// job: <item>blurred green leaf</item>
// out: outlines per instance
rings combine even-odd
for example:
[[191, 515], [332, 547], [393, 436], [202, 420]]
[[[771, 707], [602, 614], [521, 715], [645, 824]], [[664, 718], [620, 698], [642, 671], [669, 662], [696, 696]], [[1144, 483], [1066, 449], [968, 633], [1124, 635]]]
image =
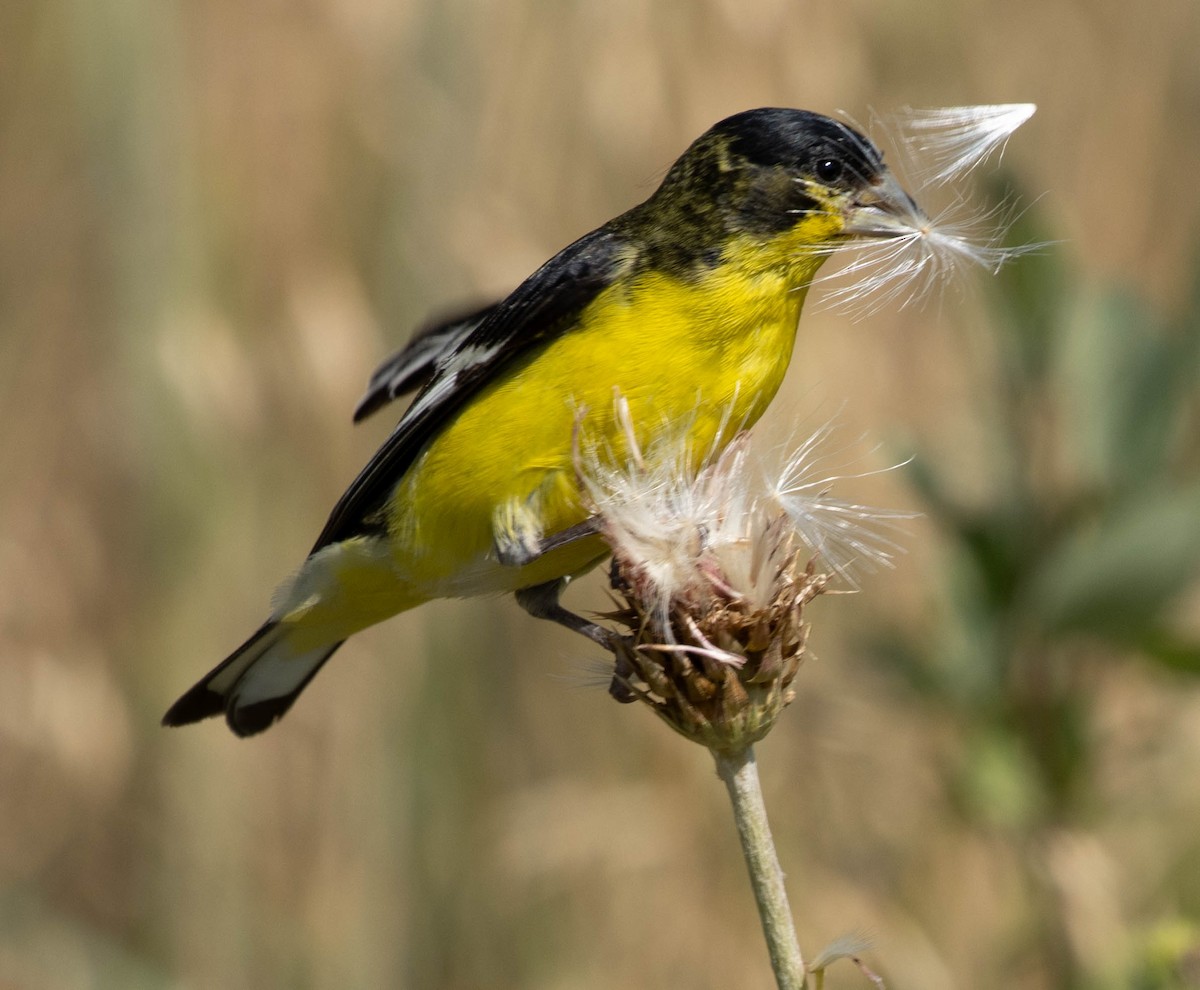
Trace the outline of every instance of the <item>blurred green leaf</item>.
[[1168, 470], [1178, 436], [1183, 401], [1194, 384], [1197, 369], [1188, 357], [1195, 343], [1183, 334], [1167, 335], [1144, 303], [1127, 293], [1112, 293], [1093, 303], [1087, 303], [1066, 323], [1058, 363], [1070, 429], [1065, 432], [1071, 443], [1069, 455], [1078, 462], [1086, 477], [1098, 486], [1124, 491]]
[[914, 444], [909, 444], [915, 449], [912, 458], [906, 469], [906, 475], [910, 483], [924, 501], [927, 514], [944, 527], [957, 525], [965, 510], [951, 494], [949, 487], [935, 468], [935, 460]]
[[909, 469], [909, 479], [925, 503], [927, 514], [953, 537], [957, 550], [977, 573], [977, 581], [973, 591], [986, 597], [991, 606], [1009, 602], [1022, 574], [1028, 567], [1028, 557], [1042, 545], [1040, 507], [1014, 492], [1001, 493], [985, 508], [970, 508], [958, 503], [928, 458], [917, 456]]
[[1180, 312], [1180, 316], [1171, 322], [1171, 330], [1182, 338], [1192, 343], [1186, 357], [1195, 366], [1200, 360], [1200, 249], [1194, 255], [1192, 270], [1192, 279], [1187, 299]]
[[987, 823], [993, 827], [1019, 829], [1024, 827], [1041, 813], [1045, 800], [1039, 784], [1038, 769], [1021, 736], [995, 728], [984, 728], [968, 737], [955, 787], [955, 794], [969, 818]]
[[1143, 633], [1138, 639], [1135, 644], [1140, 651], [1166, 668], [1191, 674], [1200, 674], [1200, 642], [1188, 641], [1167, 630], [1152, 628]]
[[[1043, 248], [1023, 256], [1004, 266], [990, 284], [991, 310], [1005, 324], [999, 340], [1012, 346], [1005, 353], [1008, 376], [1014, 381], [1035, 381], [1043, 378], [1047, 369], [1070, 285], [1061, 256], [1035, 212], [1029, 211], [1017, 216], [1008, 233], [1007, 242], [1016, 245], [1043, 244]], [[1011, 176], [1000, 173], [987, 187], [986, 196], [1002, 210], [1007, 203], [1030, 201], [1019, 189], [1015, 189]]]
[[1135, 941], [1134, 956], [1128, 985], [1134, 990], [1186, 990], [1200, 986], [1200, 930], [1194, 921], [1182, 918], [1166, 920]]
[[1080, 529], [1053, 550], [1031, 578], [1023, 608], [1050, 631], [1086, 631], [1126, 641], [1154, 624], [1160, 612], [1200, 570], [1200, 484], [1185, 488], [1148, 491], [1128, 499], [1088, 529]]
[[1038, 516], [1026, 512], [1018, 500], [997, 504], [992, 511], [966, 518], [958, 530], [959, 543], [979, 573], [983, 592], [991, 609], [999, 611], [1009, 607], [1030, 565], [1031, 556], [1037, 552], [1040, 542], [1037, 537], [1041, 528]]

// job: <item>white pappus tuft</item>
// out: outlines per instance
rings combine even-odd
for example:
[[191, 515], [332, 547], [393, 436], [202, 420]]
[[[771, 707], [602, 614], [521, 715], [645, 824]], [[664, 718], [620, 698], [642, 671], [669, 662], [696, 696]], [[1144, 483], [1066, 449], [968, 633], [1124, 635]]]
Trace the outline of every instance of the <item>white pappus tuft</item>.
[[829, 472], [824, 448], [835, 429], [828, 423], [785, 457], [758, 457], [751, 449], [749, 432], [739, 432], [718, 455], [695, 459], [685, 440], [686, 426], [656, 437], [653, 449], [642, 451], [636, 443], [623, 398], [617, 397], [618, 415], [626, 425], [628, 456], [612, 457], [612, 450], [579, 449], [576, 466], [590, 510], [600, 518], [602, 532], [624, 570], [637, 576], [639, 599], [650, 604], [656, 619], [664, 620], [673, 604], [683, 603], [702, 612], [714, 602], [737, 600], [759, 610], [770, 606], [785, 583], [794, 582], [809, 567], [851, 580], [856, 565], [887, 565], [900, 548], [886, 531], [912, 514], [857, 505], [831, 496], [833, 485], [849, 476]]
[[[693, 421], [673, 425], [665, 422], [644, 452], [637, 439], [626, 399], [618, 394], [614, 399], [617, 420], [623, 428], [623, 449], [616, 451], [605, 445], [580, 445], [576, 447], [576, 468], [589, 509], [601, 520], [603, 536], [617, 555], [633, 564], [647, 586], [658, 617], [665, 617], [672, 600], [709, 583], [700, 574], [699, 560], [712, 546], [713, 530], [728, 518], [727, 494], [740, 501], [742, 493], [726, 493], [720, 479], [739, 473], [746, 456], [745, 443], [734, 441], [716, 458], [708, 451], [698, 459], [709, 466], [696, 471], [692, 444], [687, 438]], [[740, 515], [739, 506], [731, 506]]]
[[949, 205], [929, 215], [914, 202], [908, 211], [870, 216], [845, 230], [858, 236], [832, 247], [833, 254], [853, 253], [849, 264], [815, 281], [834, 283], [823, 299], [825, 305], [860, 319], [887, 306], [908, 307], [963, 276], [964, 271], [977, 266], [993, 274], [1009, 260], [1040, 248], [1042, 244], [1006, 245], [1004, 241], [1015, 216], [1010, 204], [981, 210], [972, 205], [965, 193], [951, 186], [998, 150], [1002, 152], [1008, 139], [1037, 109], [1032, 103], [904, 110], [880, 125], [901, 152], [901, 172], [913, 181], [915, 194], [923, 201], [949, 194]]
[[813, 556], [853, 586], [856, 571], [892, 566], [894, 557], [904, 551], [894, 538], [898, 533], [898, 523], [915, 517], [914, 513], [868, 506], [837, 498], [831, 493], [840, 482], [873, 476], [904, 466], [904, 462], [879, 469], [847, 473], [848, 461], [841, 456], [845, 449], [832, 446], [837, 423], [829, 420], [787, 455], [779, 454], [760, 465], [763, 485], [771, 502], [779, 506]]
[[1002, 153], [1010, 136], [1034, 115], [1037, 105], [1030, 103], [1019, 103], [922, 109], [906, 108], [895, 117], [900, 137], [913, 163], [925, 167], [922, 185], [941, 183], [961, 177], [983, 162], [997, 149]]

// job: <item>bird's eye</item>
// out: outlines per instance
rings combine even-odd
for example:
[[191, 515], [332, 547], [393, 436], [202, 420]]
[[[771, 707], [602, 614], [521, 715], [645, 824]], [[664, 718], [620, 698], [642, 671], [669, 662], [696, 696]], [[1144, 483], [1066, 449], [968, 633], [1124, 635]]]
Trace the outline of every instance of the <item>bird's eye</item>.
[[840, 160], [833, 158], [825, 158], [818, 161], [815, 168], [815, 174], [822, 182], [829, 183], [836, 181], [843, 174], [843, 164]]

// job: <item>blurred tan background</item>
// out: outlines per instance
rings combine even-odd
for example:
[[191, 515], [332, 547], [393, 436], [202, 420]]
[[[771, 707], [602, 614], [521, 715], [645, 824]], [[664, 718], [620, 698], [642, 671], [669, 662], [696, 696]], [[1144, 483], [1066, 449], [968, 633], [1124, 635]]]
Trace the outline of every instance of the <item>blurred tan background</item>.
[[[351, 429], [349, 415], [374, 364], [431, 311], [507, 290], [565, 243], [649, 194], [665, 167], [703, 129], [730, 112], [757, 105], [792, 105], [868, 119], [872, 109], [1033, 100], [1039, 114], [1012, 141], [1004, 161], [1051, 252], [1076, 327], [1097, 297], [1118, 285], [1135, 301], [1137, 318], [1121, 325], [1187, 327], [1200, 238], [1200, 8], [1192, 0], [1015, 0], [1015, 3], [48, 0], [0, 4], [0, 987], [764, 988], [771, 981], [725, 800], [707, 755], [605, 694], [592, 650], [503, 601], [435, 603], [354, 639], [286, 718], [264, 737], [236, 741], [219, 722], [171, 732], [157, 726], [164, 708], [263, 619], [272, 588], [297, 565], [328, 510], [395, 419]], [[1069, 671], [1056, 698], [1084, 709], [1069, 797], [1043, 800], [1044, 780], [1013, 754], [1038, 751], [1008, 694], [1005, 663], [950, 618], [968, 613], [953, 537], [903, 471], [850, 486], [844, 495], [920, 512], [895, 570], [866, 575], [860, 596], [823, 599], [811, 611], [815, 656], [798, 679], [800, 698], [759, 753], [803, 945], [810, 953], [848, 929], [874, 935], [867, 958], [893, 988], [1200, 987], [1200, 680], [1108, 639], [1012, 636], [1047, 655], [1024, 670]], [[939, 303], [854, 321], [810, 305], [786, 388], [766, 425], [776, 436], [840, 415], [847, 436], [866, 434], [864, 470], [903, 459], [915, 451], [967, 505], [984, 504], [996, 493], [995, 408], [985, 396], [1011, 328], [980, 283]], [[895, 672], [889, 653], [952, 653], [966, 671], [1004, 668], [970, 703]], [[1175, 643], [1200, 634], [1200, 601], [1185, 565], [1165, 596]], [[1046, 467], [1073, 443], [1069, 429], [1029, 472], [1032, 512], [1081, 471]], [[1174, 481], [1197, 477], [1194, 400], [1172, 421]], [[1025, 409], [1030, 431], [1061, 428], [1053, 403]], [[603, 606], [599, 575], [571, 600], [580, 608]], [[830, 972], [829, 986], [866, 987], [852, 966]]]

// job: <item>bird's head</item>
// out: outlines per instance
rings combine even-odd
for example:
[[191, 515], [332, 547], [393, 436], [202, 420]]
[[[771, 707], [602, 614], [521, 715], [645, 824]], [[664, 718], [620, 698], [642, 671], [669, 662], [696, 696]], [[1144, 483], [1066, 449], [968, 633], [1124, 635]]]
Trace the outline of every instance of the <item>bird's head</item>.
[[811, 259], [801, 267], [814, 270], [830, 249], [852, 237], [887, 238], [905, 235], [924, 222], [924, 214], [888, 170], [877, 147], [866, 137], [841, 121], [808, 111], [762, 107], [725, 118], [696, 140], [670, 169], [658, 191], [646, 202], [660, 229], [668, 230], [676, 242], [708, 243], [710, 254], [695, 261], [719, 262], [710, 249], [719, 242], [727, 259], [731, 249], [760, 252], [763, 264], [794, 266], [798, 259]]

